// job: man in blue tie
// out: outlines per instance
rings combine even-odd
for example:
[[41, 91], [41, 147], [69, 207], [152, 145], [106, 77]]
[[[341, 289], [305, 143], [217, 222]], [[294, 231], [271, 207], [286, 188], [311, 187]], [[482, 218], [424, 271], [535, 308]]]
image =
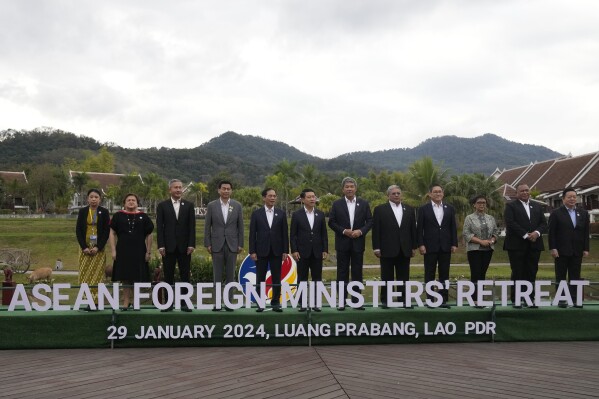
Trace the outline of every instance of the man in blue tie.
[[[556, 285], [567, 278], [568, 282], [581, 279], [581, 270], [582, 258], [588, 256], [589, 252], [589, 236], [590, 222], [587, 210], [576, 208], [577, 196], [576, 191], [572, 188], [566, 188], [562, 194], [563, 206], [556, 209], [550, 214], [548, 241], [552, 256], [555, 262]], [[574, 304], [576, 300], [574, 287], [570, 285], [570, 294]], [[567, 307], [567, 303], [561, 301], [558, 306], [563, 308]], [[575, 307], [582, 307], [582, 304], [576, 305], [575, 303]]]

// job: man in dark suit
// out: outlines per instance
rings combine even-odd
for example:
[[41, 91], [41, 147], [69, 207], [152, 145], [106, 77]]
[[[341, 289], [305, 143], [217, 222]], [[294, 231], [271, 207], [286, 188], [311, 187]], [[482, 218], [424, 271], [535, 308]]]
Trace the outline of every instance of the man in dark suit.
[[[350, 177], [345, 177], [342, 182], [342, 188], [344, 197], [333, 202], [329, 216], [328, 226], [335, 232], [335, 245], [337, 260], [337, 281], [342, 281], [348, 286], [351, 266], [351, 280], [362, 282], [363, 278], [363, 256], [365, 248], [365, 236], [372, 227], [372, 216], [369, 204], [366, 200], [356, 197], [357, 185], [356, 181]], [[337, 309], [341, 311], [345, 310], [345, 305]], [[363, 306], [355, 309], [364, 310]]]
[[[313, 189], [306, 188], [301, 192], [300, 197], [304, 206], [292, 214], [290, 232], [290, 242], [292, 255], [297, 262], [298, 266], [298, 282], [307, 281], [311, 271], [313, 281], [322, 281], [322, 274], [323, 260], [327, 258], [328, 254], [328, 240], [325, 217], [323, 212], [315, 208], [316, 202], [316, 195]], [[321, 309], [315, 306], [314, 310], [320, 313]], [[302, 307], [298, 311], [306, 311], [306, 308]]]
[[[541, 206], [530, 201], [530, 190], [528, 185], [520, 184], [516, 187], [517, 199], [506, 204], [504, 212], [504, 221], [506, 225], [506, 235], [504, 243], [504, 250], [507, 250], [512, 272], [511, 277], [512, 281], [524, 280], [535, 283], [540, 254], [544, 249], [544, 244], [541, 235], [546, 232], [547, 223]], [[514, 307], [519, 308], [523, 306], [515, 304], [515, 287], [512, 285], [511, 298]], [[531, 299], [534, 304], [534, 293]]]
[[[415, 209], [401, 202], [401, 188], [396, 185], [392, 185], [386, 190], [389, 202], [376, 207], [373, 214], [372, 243], [375, 256], [380, 259], [381, 271], [381, 281], [387, 282], [396, 280], [405, 282], [409, 280], [410, 259], [415, 255], [417, 246]], [[387, 309], [387, 287], [383, 286], [381, 290], [381, 296], [382, 308]], [[405, 301], [405, 287], [401, 287], [402, 301]]]
[[[233, 283], [235, 279], [235, 272], [237, 255], [243, 251], [244, 239], [244, 227], [242, 205], [231, 198], [233, 186], [229, 180], [222, 180], [218, 184], [219, 199], [210, 202], [207, 207], [204, 231], [204, 245], [212, 257], [214, 283], [222, 283], [224, 270], [226, 284]], [[215, 304], [213, 311], [221, 311], [220, 304]], [[229, 290], [229, 300], [233, 298], [233, 291]], [[225, 311], [233, 311], [233, 309], [224, 306]]]
[[[424, 255], [425, 283], [434, 280], [438, 265], [439, 280], [443, 285], [449, 278], [449, 274], [451, 258], [451, 254], [455, 252], [458, 246], [456, 221], [454, 208], [450, 204], [443, 203], [444, 191], [442, 187], [437, 184], [432, 184], [429, 190], [429, 195], [431, 201], [420, 207], [418, 211], [417, 226], [417, 237], [420, 254]], [[448, 293], [447, 289], [441, 289], [440, 292], [443, 298], [442, 308], [449, 308], [448, 302]]]
[[[262, 191], [262, 195], [264, 206], [254, 211], [251, 216], [250, 225], [249, 250], [250, 256], [256, 263], [256, 283], [258, 288], [266, 279], [267, 271], [269, 264], [272, 278], [272, 293], [271, 306], [274, 311], [279, 312], [283, 312], [280, 305], [281, 281], [281, 268], [282, 260], [286, 258], [289, 251], [288, 224], [286, 215], [284, 211], [274, 206], [277, 199], [277, 195], [274, 189], [268, 188]], [[258, 308], [257, 311], [262, 312], [264, 308]]]
[[[577, 194], [573, 188], [566, 188], [562, 194], [563, 206], [552, 211], [549, 219], [548, 242], [552, 257], [554, 258], [555, 264], [556, 283], [558, 284], [567, 278], [568, 282], [581, 279], [581, 270], [582, 258], [588, 256], [589, 252], [589, 241], [590, 225], [589, 214], [585, 209], [576, 209]], [[582, 305], [576, 305], [576, 292], [574, 287], [570, 285], [570, 294], [576, 307], [582, 307]], [[558, 306], [563, 308], [567, 307], [567, 302], [560, 302]]]
[[[173, 178], [169, 183], [170, 199], [158, 204], [157, 209], [156, 223], [158, 246], [158, 250], [163, 259], [165, 283], [174, 284], [174, 277], [175, 265], [178, 264], [181, 282], [190, 282], [190, 272], [191, 254], [195, 251], [196, 236], [195, 208], [193, 202], [182, 200], [183, 188], [182, 181]], [[188, 307], [183, 307], [182, 311], [192, 311]], [[173, 307], [163, 310], [168, 312]]]

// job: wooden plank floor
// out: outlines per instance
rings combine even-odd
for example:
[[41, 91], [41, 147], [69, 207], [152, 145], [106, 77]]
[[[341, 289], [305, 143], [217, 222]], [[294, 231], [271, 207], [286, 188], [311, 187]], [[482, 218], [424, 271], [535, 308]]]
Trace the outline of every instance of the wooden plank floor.
[[291, 347], [179, 348], [60, 350], [30, 350], [0, 351], [0, 374], [2, 382], [0, 397], [5, 398], [221, 398], [267, 398], [271, 397], [324, 398], [574, 398], [599, 397], [599, 342], [542, 342], [537, 343], [417, 344], [411, 345]]

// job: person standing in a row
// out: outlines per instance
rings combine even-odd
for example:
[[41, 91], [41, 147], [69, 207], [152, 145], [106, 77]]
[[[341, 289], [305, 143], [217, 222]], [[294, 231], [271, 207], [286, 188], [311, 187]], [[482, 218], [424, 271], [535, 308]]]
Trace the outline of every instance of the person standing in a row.
[[[378, 206], [374, 210], [372, 234], [372, 245], [375, 256], [380, 259], [381, 275], [381, 282], [397, 281], [405, 282], [409, 280], [411, 258], [415, 255], [417, 247], [416, 224], [416, 217], [414, 208], [402, 203], [402, 193], [400, 187], [392, 184], [387, 190], [388, 202]], [[381, 300], [383, 310], [388, 308], [386, 287], [381, 287]], [[401, 300], [405, 303], [405, 286], [400, 289], [402, 295]], [[411, 308], [410, 305], [405, 304], [405, 308]]]
[[130, 193], [125, 196], [124, 203], [124, 209], [114, 214], [110, 223], [110, 235], [109, 239], [112, 252], [113, 264], [112, 281], [118, 281], [129, 286], [123, 289], [124, 298], [122, 310], [128, 310], [131, 305], [133, 290], [130, 286], [137, 282], [146, 282], [150, 281], [148, 262], [151, 256], [153, 223], [146, 213], [138, 211], [139, 199], [136, 194]]
[[[196, 232], [195, 209], [194, 203], [182, 199], [183, 189], [182, 181], [174, 179], [169, 182], [170, 198], [158, 204], [156, 217], [158, 250], [163, 260], [165, 282], [171, 285], [174, 284], [175, 263], [179, 265], [180, 281], [190, 283], [190, 275], [191, 255], [194, 251], [196, 243]], [[184, 306], [181, 310], [188, 312], [192, 310]], [[173, 306], [162, 311], [164, 312], [172, 311]]]
[[[372, 227], [372, 216], [368, 200], [356, 197], [357, 187], [357, 181], [349, 176], [342, 180], [342, 188], [344, 197], [333, 202], [329, 216], [328, 226], [335, 232], [335, 245], [337, 260], [337, 281], [344, 282], [347, 288], [350, 278], [350, 267], [351, 269], [351, 281], [363, 282], [363, 257], [365, 249], [365, 237]], [[347, 296], [347, 291], [345, 291], [344, 305], [338, 308], [341, 312], [345, 310], [345, 300]], [[357, 308], [357, 310], [366, 310], [363, 306]], [[353, 296], [352, 300], [356, 300]]]
[[[76, 236], [81, 250], [79, 254], [79, 284], [86, 283], [89, 285], [96, 286], [104, 280], [106, 264], [106, 256], [104, 249], [108, 241], [110, 232], [110, 217], [108, 209], [100, 206], [102, 199], [101, 193], [98, 189], [92, 188], [87, 192], [87, 206], [80, 209], [78, 215], [76, 226]], [[91, 290], [94, 302], [97, 303], [98, 289], [93, 287]], [[89, 306], [85, 310], [91, 310]]]
[[[582, 258], [589, 255], [590, 245], [590, 219], [587, 211], [576, 207], [577, 195], [575, 190], [570, 187], [564, 190], [562, 194], [563, 206], [553, 210], [549, 218], [548, 241], [550, 250], [555, 263], [556, 285], [565, 280], [581, 280], [581, 272]], [[576, 304], [576, 288], [570, 285], [570, 295], [575, 308], [583, 306]], [[568, 306], [566, 302], [561, 302], [557, 305], [563, 309]]]
[[[444, 194], [443, 188], [438, 184], [432, 184], [429, 190], [429, 195], [431, 201], [420, 207], [418, 211], [417, 230], [417, 236], [420, 253], [424, 256], [425, 283], [435, 280], [436, 271], [438, 266], [439, 281], [443, 284], [449, 279], [449, 274], [451, 258], [451, 254], [457, 250], [458, 245], [456, 219], [454, 208], [450, 205], [443, 202]], [[449, 309], [448, 298], [448, 291], [445, 287], [440, 290], [443, 299], [443, 303], [440, 307]], [[427, 299], [431, 299], [429, 295]]]
[[[274, 312], [283, 312], [280, 304], [281, 288], [281, 263], [286, 258], [289, 251], [288, 224], [286, 214], [282, 209], [274, 207], [278, 196], [273, 188], [267, 188], [262, 191], [264, 206], [254, 211], [251, 216], [249, 232], [249, 251], [251, 258], [256, 264], [256, 284], [258, 288], [266, 279], [267, 272], [269, 265], [272, 278], [272, 289], [271, 306]], [[259, 307], [256, 311], [263, 312], [263, 308]]]
[[[234, 188], [230, 181], [223, 180], [218, 183], [219, 199], [213, 201], [208, 204], [205, 220], [204, 237], [204, 245], [212, 258], [214, 283], [223, 283], [223, 270], [226, 284], [235, 282], [235, 272], [237, 255], [243, 251], [244, 239], [244, 228], [242, 204], [230, 198]], [[221, 311], [220, 304], [214, 306], [213, 311]], [[232, 300], [233, 292], [229, 290], [229, 299]], [[234, 310], [225, 306], [226, 312]]]
[[[310, 273], [313, 281], [322, 281], [322, 276], [323, 260], [327, 258], [328, 254], [328, 238], [325, 217], [324, 213], [315, 207], [317, 198], [313, 189], [305, 188], [300, 195], [303, 207], [292, 214], [290, 230], [290, 243], [292, 255], [297, 262], [298, 276], [298, 282], [307, 281]], [[314, 311], [319, 312], [322, 310], [318, 307], [314, 307]], [[300, 307], [299, 311], [306, 311], [306, 308]]]

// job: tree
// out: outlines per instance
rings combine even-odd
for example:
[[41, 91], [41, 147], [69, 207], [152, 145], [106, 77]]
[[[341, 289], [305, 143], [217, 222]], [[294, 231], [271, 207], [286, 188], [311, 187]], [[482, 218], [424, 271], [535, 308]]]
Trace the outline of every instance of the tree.
[[473, 211], [471, 200], [477, 195], [484, 195], [487, 199], [488, 204], [487, 207], [489, 213], [498, 216], [502, 214], [504, 201], [498, 189], [500, 184], [495, 178], [478, 173], [474, 174], [465, 174], [457, 176], [452, 176], [451, 180], [446, 184], [445, 191], [445, 200], [453, 205], [458, 213], [463, 217]]
[[435, 165], [431, 157], [425, 157], [411, 164], [408, 171], [408, 180], [410, 188], [405, 194], [406, 203], [407, 202], [412, 205], [417, 205], [426, 201], [429, 191], [431, 184], [439, 184], [444, 186], [448, 179], [449, 172], [448, 169], [442, 169], [440, 165]]
[[44, 213], [48, 211], [52, 211], [54, 206], [54, 202], [58, 197], [68, 196], [69, 192], [69, 179], [62, 169], [56, 166], [47, 164], [36, 165], [31, 167], [28, 174], [29, 178], [28, 193], [30, 198], [36, 205], [36, 209], [40, 212]]
[[79, 197], [79, 205], [83, 205], [85, 196], [84, 189], [90, 180], [89, 176], [86, 172], [82, 172], [72, 176], [72, 182]]
[[254, 210], [258, 208], [262, 205], [262, 199], [261, 192], [262, 190], [258, 187], [245, 187], [235, 191], [235, 196], [236, 200], [240, 202], [245, 209], [247, 210], [246, 213], [249, 214]]
[[186, 195], [192, 199], [197, 207], [203, 207], [203, 196], [208, 193], [208, 188], [207, 184], [201, 182], [197, 182], [189, 186], [188, 190], [186, 191]]

